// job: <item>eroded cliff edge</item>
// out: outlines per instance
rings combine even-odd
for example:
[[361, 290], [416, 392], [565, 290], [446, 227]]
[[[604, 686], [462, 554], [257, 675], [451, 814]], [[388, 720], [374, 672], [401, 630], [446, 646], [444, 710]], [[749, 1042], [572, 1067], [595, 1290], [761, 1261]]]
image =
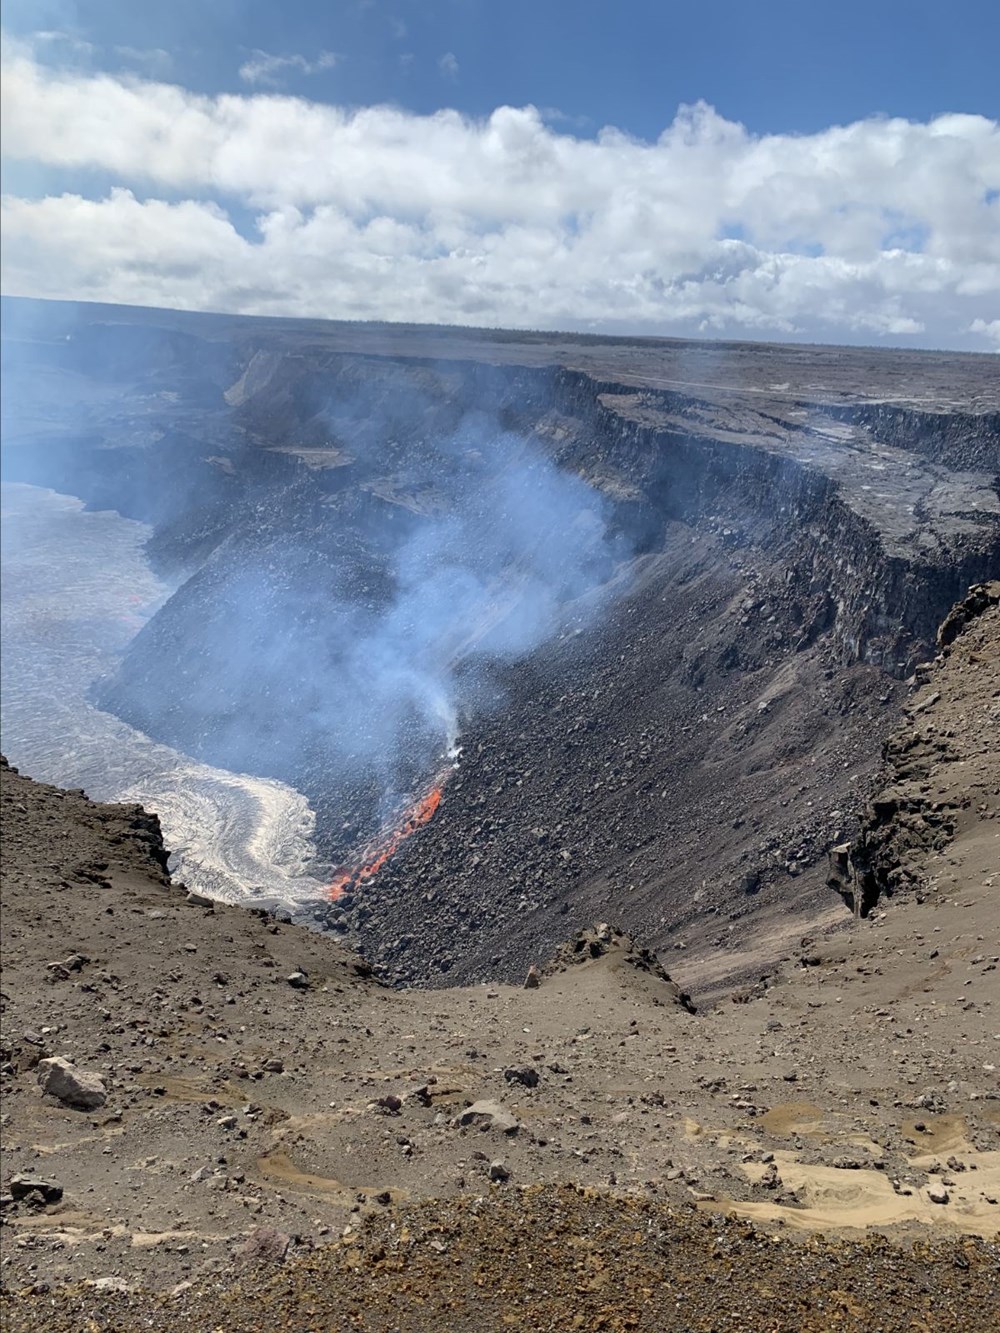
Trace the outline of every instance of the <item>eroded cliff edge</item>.
[[974, 586], [942, 622], [937, 637], [938, 656], [917, 668], [915, 695], [903, 707], [903, 720], [886, 742], [882, 785], [865, 812], [856, 840], [832, 851], [830, 883], [860, 916], [867, 916], [881, 900], [906, 891], [923, 902], [941, 868], [939, 854], [956, 842], [981, 841], [986, 866], [1000, 864], [1000, 834], [988, 830], [1000, 811], [1000, 585], [995, 581]]

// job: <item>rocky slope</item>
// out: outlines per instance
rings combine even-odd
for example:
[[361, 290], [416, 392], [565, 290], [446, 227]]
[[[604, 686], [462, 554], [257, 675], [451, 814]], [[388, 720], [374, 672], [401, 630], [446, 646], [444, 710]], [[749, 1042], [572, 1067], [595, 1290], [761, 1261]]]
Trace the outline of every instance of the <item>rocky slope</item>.
[[[914, 695], [889, 745], [887, 779], [900, 784], [899, 757], [915, 749], [913, 774], [954, 817], [938, 847], [922, 848], [917, 885], [839, 931], [797, 940], [788, 966], [694, 1014], [655, 958], [624, 933], [603, 925], [573, 936], [536, 975], [537, 985], [398, 992], [374, 983], [357, 957], [325, 937], [257, 914], [208, 904], [166, 881], [156, 819], [133, 807], [104, 807], [3, 768], [3, 1298], [10, 1329], [281, 1326], [385, 1329], [567, 1327], [567, 1318], [609, 1328], [802, 1328], [991, 1329], [1000, 1274], [1000, 1097], [993, 1057], [999, 991], [995, 927], [1000, 774], [990, 736], [1000, 695], [1000, 615], [987, 589], [947, 624], [961, 628]], [[918, 742], [932, 724], [948, 744], [926, 768]], [[90, 1091], [85, 1105], [48, 1075], [55, 1064]], [[870, 839], [881, 807], [876, 801], [861, 834]], [[897, 804], [891, 822], [905, 832], [907, 809]]]

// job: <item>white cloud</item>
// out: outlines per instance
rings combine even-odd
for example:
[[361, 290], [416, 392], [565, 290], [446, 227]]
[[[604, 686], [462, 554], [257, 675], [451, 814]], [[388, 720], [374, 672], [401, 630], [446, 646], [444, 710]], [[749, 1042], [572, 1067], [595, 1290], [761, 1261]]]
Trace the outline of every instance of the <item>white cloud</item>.
[[123, 62], [137, 68], [152, 77], [164, 77], [169, 74], [173, 66], [173, 58], [169, 52], [162, 48], [137, 48], [129, 46], [114, 46], [114, 52]]
[[977, 317], [970, 326], [970, 333], [981, 335], [994, 344], [1000, 351], [1000, 318], [989, 320]]
[[334, 52], [321, 51], [315, 60], [310, 60], [301, 54], [281, 55], [272, 54], [256, 49], [250, 59], [241, 65], [238, 72], [241, 79], [251, 85], [280, 86], [284, 76], [293, 71], [303, 75], [311, 75], [331, 69], [336, 65], [338, 58]]
[[459, 63], [454, 53], [449, 51], [444, 53], [439, 59], [438, 66], [441, 73], [444, 77], [452, 79], [457, 78], [459, 71]]
[[95, 46], [89, 41], [74, 33], [58, 29], [36, 30], [30, 35], [33, 44], [44, 49], [51, 58], [63, 64], [87, 64], [96, 51]]
[[[4, 201], [5, 286], [21, 293], [267, 313], [684, 333], [994, 347], [1000, 297], [1000, 126], [984, 117], [948, 114], [925, 124], [896, 119], [870, 120], [805, 136], [754, 136], [705, 105], [684, 108], [653, 144], [607, 128], [592, 140], [558, 132], [533, 108], [502, 107], [480, 122], [447, 110], [425, 117], [382, 105], [354, 111], [276, 94], [206, 97], [167, 84], [44, 69], [24, 52], [13, 51], [2, 82], [7, 154], [51, 169], [98, 170], [127, 186], [94, 201], [75, 194]], [[234, 204], [257, 217], [249, 239], [228, 218]]]

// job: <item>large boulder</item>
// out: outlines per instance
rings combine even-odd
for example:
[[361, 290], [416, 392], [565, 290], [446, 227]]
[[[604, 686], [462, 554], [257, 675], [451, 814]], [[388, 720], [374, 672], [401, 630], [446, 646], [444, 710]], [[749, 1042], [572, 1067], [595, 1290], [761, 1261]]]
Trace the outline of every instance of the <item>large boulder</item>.
[[266, 1227], [257, 1227], [236, 1253], [239, 1259], [261, 1264], [280, 1264], [284, 1262], [291, 1242], [289, 1235], [277, 1229]]
[[46, 1178], [41, 1177], [31, 1172], [15, 1174], [10, 1181], [10, 1192], [15, 1201], [26, 1199], [37, 1193], [45, 1204], [59, 1203], [63, 1196], [63, 1187], [57, 1183]]
[[52, 1057], [40, 1061], [38, 1065], [38, 1080], [43, 1093], [54, 1096], [66, 1104], [83, 1109], [94, 1109], [104, 1105], [107, 1099], [107, 1093], [103, 1080], [99, 1074], [93, 1071], [77, 1069], [70, 1061], [62, 1057]]
[[483, 1130], [493, 1129], [507, 1135], [515, 1135], [519, 1132], [520, 1124], [515, 1116], [499, 1103], [491, 1100], [480, 1100], [465, 1109], [456, 1119], [456, 1124], [461, 1127], [473, 1127]]

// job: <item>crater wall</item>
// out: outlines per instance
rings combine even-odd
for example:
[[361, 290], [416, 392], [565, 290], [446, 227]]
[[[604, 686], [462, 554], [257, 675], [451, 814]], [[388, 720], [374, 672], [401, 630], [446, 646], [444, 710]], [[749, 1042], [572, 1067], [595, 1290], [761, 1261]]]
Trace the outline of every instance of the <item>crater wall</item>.
[[[309, 918], [359, 941], [392, 979], [428, 981], [516, 975], [576, 926], [608, 913], [659, 947], [677, 945], [722, 971], [752, 936], [828, 909], [824, 852], [853, 832], [900, 698], [900, 684], [931, 651], [937, 624], [966, 588], [1000, 569], [1000, 442], [996, 358], [529, 336], [308, 324], [54, 306], [43, 311], [5, 302], [6, 367], [31, 389], [8, 398], [3, 475], [59, 488], [154, 523], [150, 558], [186, 578], [99, 690], [100, 703], [155, 737], [212, 763], [280, 778], [306, 793], [317, 812], [319, 848], [332, 867], [347, 862], [385, 820], [385, 771], [360, 744], [349, 762], [324, 710], [322, 675], [304, 668], [328, 652], [333, 601], [376, 611], [396, 594], [400, 550], [458, 510], [471, 454], [494, 450], [498, 475], [536, 457], [593, 495], [613, 558], [595, 565], [529, 653], [484, 660], [458, 698], [463, 751], [435, 818], [378, 875], [336, 904], [315, 904]], [[434, 757], [413, 727], [393, 787], [418, 790]], [[230, 648], [254, 625], [240, 673]]]

